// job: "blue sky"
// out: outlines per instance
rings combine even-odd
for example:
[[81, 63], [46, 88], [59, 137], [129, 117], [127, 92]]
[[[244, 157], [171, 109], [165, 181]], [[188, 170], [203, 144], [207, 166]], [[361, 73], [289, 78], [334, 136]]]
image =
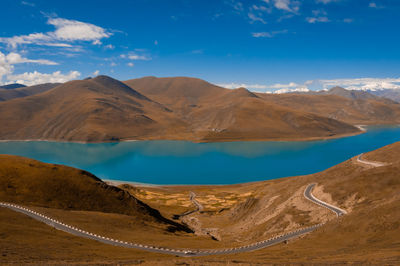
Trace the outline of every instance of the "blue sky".
[[184, 0], [178, 1], [152, 0], [123, 1], [87, 0], [50, 1], [40, 0], [3, 0], [1, 4], [0, 29], [0, 83], [21, 82], [30, 85], [45, 82], [84, 78], [98, 73], [108, 75], [122, 80], [152, 75], [157, 76], [192, 76], [229, 87], [245, 86], [250, 89], [262, 91], [288, 89], [319, 89], [335, 85], [341, 85], [351, 88], [400, 88], [400, 45], [400, 0], [257, 0], [251, 1], [225, 0], [219, 1]]

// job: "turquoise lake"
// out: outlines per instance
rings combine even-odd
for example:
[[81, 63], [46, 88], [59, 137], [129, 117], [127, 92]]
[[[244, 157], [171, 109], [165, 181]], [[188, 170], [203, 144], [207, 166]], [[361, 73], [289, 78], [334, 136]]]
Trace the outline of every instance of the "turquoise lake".
[[0, 142], [0, 154], [13, 154], [33, 158], [41, 161], [66, 165], [84, 169], [103, 179], [121, 180], [140, 183], [163, 184], [230, 184], [273, 179], [282, 177], [309, 174], [321, 171], [346, 160], [358, 154], [376, 149], [400, 140], [400, 127], [369, 127], [366, 133], [355, 136], [328, 140], [296, 142], [237, 142], [215, 143], [194, 143], [183, 141], [138, 141], [114, 143], [104, 143], [88, 144], [57, 142], [31, 141], [25, 142]]

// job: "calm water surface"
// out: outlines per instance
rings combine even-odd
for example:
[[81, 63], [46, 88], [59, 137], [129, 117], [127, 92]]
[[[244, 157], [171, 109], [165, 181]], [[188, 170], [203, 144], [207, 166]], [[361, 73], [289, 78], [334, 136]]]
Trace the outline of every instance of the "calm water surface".
[[30, 142], [0, 142], [0, 154], [11, 154], [24, 156], [51, 163], [63, 164], [87, 170], [101, 178], [142, 183], [163, 184], [230, 184], [271, 179], [282, 177], [315, 173], [330, 167], [363, 152], [367, 152], [400, 140], [400, 127], [370, 127], [367, 133], [356, 136], [330, 140], [297, 142], [247, 142], [203, 143], [199, 144], [183, 141], [139, 141], [115, 143], [88, 144], [34, 141]]

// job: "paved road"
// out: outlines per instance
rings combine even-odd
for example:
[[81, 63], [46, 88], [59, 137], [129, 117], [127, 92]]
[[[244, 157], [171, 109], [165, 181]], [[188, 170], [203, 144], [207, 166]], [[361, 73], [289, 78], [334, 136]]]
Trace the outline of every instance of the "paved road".
[[358, 154], [357, 161], [358, 162], [369, 165], [373, 167], [378, 167], [383, 166], [386, 164], [384, 163], [378, 162], [374, 162], [361, 159], [361, 158], [363, 154], [362, 152], [359, 156]]
[[195, 199], [196, 195], [194, 192], [190, 192], [189, 194], [189, 198], [192, 203], [196, 206], [196, 209], [187, 211], [181, 214], [174, 215], [173, 218], [174, 219], [178, 219], [182, 217], [186, 216], [195, 212], [201, 211], [203, 210], [203, 206]]
[[[220, 249], [212, 249], [208, 250], [204, 249], [200, 250], [190, 249], [177, 249], [151, 246], [114, 239], [91, 233], [63, 223], [54, 219], [19, 205], [8, 203], [0, 202], [0, 207], [5, 207], [24, 214], [55, 228], [74, 235], [91, 239], [107, 244], [129, 248], [133, 248], [147, 251], [167, 254], [186, 257], [190, 257], [212, 255], [231, 254], [252, 251], [260, 249], [274, 245], [299, 236], [311, 232], [324, 224], [319, 224], [294, 231], [284, 234], [275, 236], [271, 238], [244, 246], [234, 248]], [[311, 191], [315, 184], [311, 184], [305, 189], [304, 196], [308, 199], [319, 205], [326, 207], [332, 210], [334, 209], [342, 211], [341, 215], [345, 213], [345, 211], [316, 199], [311, 193]]]
[[309, 185], [308, 185], [304, 192], [304, 197], [316, 204], [317, 204], [330, 210], [334, 212], [337, 216], [341, 216], [347, 213], [346, 211], [337, 207], [322, 201], [314, 197], [314, 196], [312, 193], [312, 191], [316, 184], [311, 184]]
[[195, 199], [196, 195], [194, 192], [190, 192], [190, 199], [194, 205], [195, 205], [197, 209], [196, 211], [200, 211], [199, 212], [203, 210], [204, 208], [202, 204], [200, 203]]

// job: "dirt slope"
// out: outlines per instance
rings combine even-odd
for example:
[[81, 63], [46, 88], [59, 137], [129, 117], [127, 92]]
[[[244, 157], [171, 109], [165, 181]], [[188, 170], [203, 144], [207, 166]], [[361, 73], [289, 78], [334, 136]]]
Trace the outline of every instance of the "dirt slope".
[[127, 192], [119, 188], [108, 185], [90, 173], [77, 169], [60, 165], [48, 164], [33, 160], [17, 156], [5, 155], [0, 155], [0, 201], [18, 203], [29, 206], [39, 206], [49, 208], [56, 208], [66, 210], [74, 210], [95, 211], [124, 214], [133, 216], [143, 222], [160, 223], [174, 227], [170, 230], [186, 230], [186, 228], [163, 217], [159, 212], [140, 201]]

